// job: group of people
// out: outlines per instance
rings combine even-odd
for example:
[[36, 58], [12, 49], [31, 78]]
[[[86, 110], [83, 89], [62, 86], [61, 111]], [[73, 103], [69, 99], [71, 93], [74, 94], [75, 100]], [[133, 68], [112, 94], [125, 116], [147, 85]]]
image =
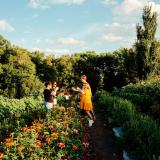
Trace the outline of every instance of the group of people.
[[[92, 96], [91, 88], [88, 82], [87, 83], [87, 79], [86, 75], [82, 75], [80, 79], [83, 85], [82, 88], [76, 87], [72, 87], [72, 91], [79, 93], [80, 99], [80, 109], [83, 115], [84, 113], [89, 119], [89, 126], [93, 126], [91, 125], [95, 122], [95, 118], [96, 119], [93, 111]], [[46, 89], [45, 87], [44, 93], [45, 107], [47, 111], [51, 109], [55, 106], [57, 105], [57, 96], [59, 91], [59, 87], [57, 87], [57, 85], [56, 81], [52, 82], [47, 82], [45, 83]]]

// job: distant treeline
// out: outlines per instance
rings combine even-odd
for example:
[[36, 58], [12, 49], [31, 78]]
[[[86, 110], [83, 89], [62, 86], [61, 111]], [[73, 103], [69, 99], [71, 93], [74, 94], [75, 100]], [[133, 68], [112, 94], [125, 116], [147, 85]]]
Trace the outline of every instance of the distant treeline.
[[44, 81], [52, 81], [56, 80], [61, 85], [65, 84], [69, 87], [79, 84], [79, 78], [81, 74], [86, 74], [91, 85], [94, 94], [98, 89], [104, 89], [110, 91], [115, 87], [121, 87], [129, 83], [135, 83], [140, 80], [145, 79], [149, 76], [159, 75], [160, 68], [159, 70], [160, 57], [159, 53], [160, 47], [160, 43], [155, 37], [156, 32], [157, 28], [157, 15], [155, 12], [151, 12], [152, 8], [150, 6], [146, 6], [143, 11], [143, 26], [138, 24], [136, 28], [137, 34], [136, 42], [134, 43], [132, 48], [129, 49], [125, 48], [121, 48], [113, 52], [109, 52], [98, 54], [93, 51], [88, 51], [84, 53], [76, 53], [72, 55], [63, 55], [59, 57], [54, 56], [53, 54], [47, 55], [38, 51], [32, 52], [22, 48], [13, 45], [7, 40], [2, 36], [0, 36], [0, 94], [12, 98], [21, 98], [33, 94], [37, 94], [41, 93], [44, 87]]

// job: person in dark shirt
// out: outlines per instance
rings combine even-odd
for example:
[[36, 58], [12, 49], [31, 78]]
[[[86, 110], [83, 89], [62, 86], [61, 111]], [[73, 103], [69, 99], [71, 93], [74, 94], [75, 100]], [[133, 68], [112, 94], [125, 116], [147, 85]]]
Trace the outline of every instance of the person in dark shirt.
[[50, 109], [52, 109], [53, 105], [53, 96], [57, 95], [56, 94], [56, 92], [51, 90], [52, 88], [52, 83], [50, 82], [46, 82], [45, 85], [46, 87], [44, 91], [44, 95], [45, 107], [47, 111]]
[[52, 91], [54, 91], [55, 95], [53, 97], [53, 107], [57, 105], [57, 98], [59, 87], [57, 87], [57, 83], [58, 82], [54, 81], [52, 83]]

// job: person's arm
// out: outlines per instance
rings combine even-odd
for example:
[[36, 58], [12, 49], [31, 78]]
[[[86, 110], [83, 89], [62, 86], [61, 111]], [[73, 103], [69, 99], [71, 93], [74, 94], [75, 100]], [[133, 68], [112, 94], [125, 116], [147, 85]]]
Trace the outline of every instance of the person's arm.
[[54, 96], [56, 96], [56, 91], [51, 91], [51, 95]]
[[84, 94], [84, 92], [83, 87], [81, 90], [78, 86], [77, 88], [73, 87], [72, 86], [72, 90], [79, 93]]
[[85, 93], [84, 87], [83, 86], [81, 90], [78, 86], [77, 88], [78, 92], [82, 94], [86, 94]]

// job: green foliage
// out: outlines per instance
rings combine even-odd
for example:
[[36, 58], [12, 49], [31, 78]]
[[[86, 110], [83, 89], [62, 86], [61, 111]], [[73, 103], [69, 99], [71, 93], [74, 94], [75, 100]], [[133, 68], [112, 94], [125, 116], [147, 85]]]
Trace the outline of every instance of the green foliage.
[[159, 79], [155, 79], [155, 80], [142, 81], [142, 82], [135, 84], [131, 84], [122, 88], [123, 89], [114, 89], [112, 93], [112, 95], [121, 97], [125, 99], [129, 100], [136, 105], [137, 109], [142, 112], [145, 113], [150, 116], [159, 121], [160, 121], [160, 105], [159, 107], [160, 101], [160, 83]]
[[137, 27], [137, 41], [135, 44], [136, 60], [138, 75], [140, 79], [146, 79], [149, 73], [152, 72], [153, 68], [153, 66], [152, 62], [155, 58], [157, 49], [157, 43], [155, 37], [156, 32], [157, 28], [157, 14], [156, 12], [152, 12], [152, 7], [150, 6], [146, 6], [143, 10], [143, 27], [138, 24]]
[[[19, 99], [10, 99], [0, 96], [0, 129], [1, 135], [6, 135], [6, 133], [10, 132], [15, 129], [14, 128], [22, 126], [24, 126], [27, 124], [28, 124], [38, 117], [40, 114], [44, 114], [45, 112], [43, 101], [41, 97], [31, 97]], [[1, 136], [0, 139], [2, 138]]]
[[[152, 160], [156, 159], [160, 156], [160, 152], [159, 148], [160, 144], [160, 127], [158, 123], [151, 118], [138, 112], [135, 110], [135, 106], [129, 101], [116, 97], [114, 97], [108, 94], [104, 93], [98, 93], [98, 95], [96, 95], [96, 99], [95, 99], [99, 109], [99, 107], [103, 108], [103, 106], [108, 108], [107, 109], [108, 114], [112, 119], [112, 125], [115, 126], [119, 126], [123, 127], [123, 136], [121, 140], [121, 142], [123, 145], [124, 149], [129, 151], [131, 154], [135, 155], [137, 159], [142, 160]], [[101, 102], [99, 101], [104, 100]]]
[[149, 97], [151, 96], [144, 94], [146, 95], [136, 94], [138, 93], [126, 92], [125, 90], [121, 89], [115, 89], [112, 91], [112, 95], [115, 96], [121, 97], [125, 99], [129, 100], [137, 106], [138, 106], [138, 109], [142, 112], [149, 113], [150, 111], [150, 106], [153, 105], [154, 102], [153, 97]]
[[36, 76], [36, 72], [35, 65], [32, 63], [27, 50], [16, 47], [15, 47], [11, 49], [6, 49], [5, 53], [2, 56], [1, 54], [0, 77], [0, 93], [4, 95], [11, 98], [19, 98], [30, 95], [31, 94], [39, 93], [43, 87], [43, 85]]
[[125, 93], [129, 93], [138, 94], [145, 97], [145, 96], [149, 96], [151, 101], [154, 102], [160, 102], [160, 83], [159, 79], [155, 79], [157, 80], [145, 81], [143, 81], [139, 83], [135, 84], [130, 84], [122, 88], [121, 90], [124, 94], [125, 91]]
[[160, 128], [157, 123], [150, 118], [150, 117], [137, 114], [137, 116], [131, 121], [126, 122], [126, 123], [124, 126], [124, 134], [123, 136], [124, 142], [123, 142], [125, 147], [127, 147], [129, 151], [133, 154], [135, 154], [138, 159], [143, 160], [152, 160], [154, 155], [157, 157], [160, 156], [160, 152], [159, 148], [160, 144]]

